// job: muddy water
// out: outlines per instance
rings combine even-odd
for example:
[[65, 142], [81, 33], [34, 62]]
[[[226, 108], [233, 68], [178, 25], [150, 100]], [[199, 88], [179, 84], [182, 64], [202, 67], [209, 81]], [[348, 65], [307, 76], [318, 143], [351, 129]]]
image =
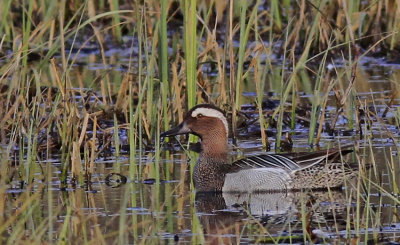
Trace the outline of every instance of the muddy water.
[[[113, 155], [101, 156], [97, 159], [92, 182], [81, 186], [62, 186], [59, 180], [61, 172], [57, 154], [51, 157], [55, 160], [41, 162], [36, 175], [37, 180], [30, 191], [17, 182], [12, 182], [7, 188], [7, 199], [13, 203], [26, 191], [37, 193], [38, 207], [24, 227], [26, 235], [42, 229], [36, 226], [48, 218], [48, 229], [44, 237], [52, 242], [66, 239], [80, 244], [86, 241], [97, 243], [105, 242], [136, 243], [142, 241], [146, 243], [191, 243], [200, 244], [206, 242], [217, 244], [250, 243], [269, 243], [284, 242], [301, 243], [308, 239], [316, 243], [340, 241], [346, 243], [357, 241], [398, 241], [400, 233], [398, 192], [400, 168], [398, 164], [400, 159], [386, 130], [399, 143], [399, 130], [395, 115], [400, 101], [396, 99], [387, 117], [380, 123], [373, 123], [364, 133], [372, 137], [359, 139], [360, 135], [348, 129], [346, 116], [340, 117], [337, 126], [338, 134], [323, 133], [320, 145], [322, 149], [338, 144], [347, 145], [358, 141], [357, 152], [349, 156], [349, 161], [374, 164], [370, 170], [360, 173], [360, 178], [347, 182], [345, 187], [337, 190], [309, 191], [290, 193], [258, 193], [250, 195], [220, 194], [196, 195], [191, 183], [190, 169], [196, 161], [196, 153], [185, 153], [175, 141], [161, 146], [161, 160], [156, 163], [154, 149], [137, 153], [136, 164], [142, 175], [132, 174], [126, 150], [117, 160]], [[399, 66], [381, 62], [371, 58], [363, 62], [357, 72], [355, 87], [359, 97], [370, 107], [374, 107], [378, 114], [384, 111], [391, 95], [398, 86], [395, 80], [400, 74]], [[96, 89], [90, 82], [97, 76], [107, 73], [117, 86], [122, 79], [120, 66], [104, 68], [90, 57], [89, 61], [73, 68], [77, 78], [76, 85]], [[253, 131], [242, 127], [231, 158], [263, 152], [256, 122]], [[310, 151], [307, 143], [308, 129], [300, 124], [293, 132], [293, 151]], [[254, 82], [244, 83], [243, 104], [253, 103], [256, 97]], [[127, 183], [107, 182], [107, 177], [116, 172], [127, 177]], [[155, 164], [160, 166], [160, 184], [155, 181]], [[62, 238], [64, 223], [69, 221], [67, 236]], [[334, 100], [332, 95], [327, 110], [334, 111]], [[9, 205], [6, 209], [6, 215], [17, 208]], [[307, 101], [311, 94], [304, 92], [301, 98]], [[271, 93], [269, 99], [280, 98], [276, 93]], [[122, 131], [121, 144], [127, 144], [124, 136]], [[265, 89], [276, 91], [272, 84]], [[372, 182], [364, 181], [368, 177]], [[41, 173], [49, 173], [46, 177]], [[183, 144], [187, 141], [181, 138]]]

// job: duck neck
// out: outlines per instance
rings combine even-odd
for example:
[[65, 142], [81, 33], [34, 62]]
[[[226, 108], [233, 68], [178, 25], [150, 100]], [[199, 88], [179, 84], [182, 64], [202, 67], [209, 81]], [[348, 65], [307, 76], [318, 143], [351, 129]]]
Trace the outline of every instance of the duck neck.
[[203, 137], [201, 141], [202, 149], [202, 153], [201, 151], [202, 156], [206, 158], [210, 158], [223, 161], [223, 162], [227, 161], [228, 157], [228, 149], [227, 138], [225, 134], [223, 135], [215, 135], [204, 137]]

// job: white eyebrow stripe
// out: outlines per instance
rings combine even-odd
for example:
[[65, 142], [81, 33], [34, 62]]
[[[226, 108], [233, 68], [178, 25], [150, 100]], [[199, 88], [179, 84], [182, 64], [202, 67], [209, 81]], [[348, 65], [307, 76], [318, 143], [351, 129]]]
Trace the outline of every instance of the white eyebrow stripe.
[[228, 123], [226, 117], [219, 111], [215, 109], [209, 108], [205, 108], [201, 107], [194, 110], [191, 115], [193, 117], [197, 117], [198, 114], [201, 114], [208, 117], [212, 117], [220, 119], [224, 125], [226, 130], [226, 135], [228, 136], [229, 129], [228, 127]]

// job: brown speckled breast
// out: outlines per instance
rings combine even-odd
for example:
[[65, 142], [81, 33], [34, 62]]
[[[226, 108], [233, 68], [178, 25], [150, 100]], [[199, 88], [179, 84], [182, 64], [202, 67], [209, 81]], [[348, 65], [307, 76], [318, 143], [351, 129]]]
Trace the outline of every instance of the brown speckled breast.
[[194, 168], [193, 177], [196, 191], [203, 192], [210, 192], [221, 191], [224, 183], [225, 177], [225, 172], [229, 164], [224, 163], [220, 160], [211, 159], [209, 158], [204, 158], [200, 157]]

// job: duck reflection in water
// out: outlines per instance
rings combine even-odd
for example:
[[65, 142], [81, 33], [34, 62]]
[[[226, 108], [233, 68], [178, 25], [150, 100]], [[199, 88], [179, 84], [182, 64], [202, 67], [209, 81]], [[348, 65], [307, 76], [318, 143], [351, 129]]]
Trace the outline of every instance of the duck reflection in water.
[[[294, 234], [298, 235], [299, 242], [304, 242], [302, 234], [307, 234], [316, 242], [321, 238], [314, 235], [313, 230], [326, 227], [328, 232], [331, 228], [346, 229], [346, 212], [349, 202], [345, 192], [340, 189], [333, 189], [329, 190], [302, 190], [293, 192], [253, 193], [218, 193], [202, 192], [196, 193], [196, 211], [201, 223], [203, 227], [204, 236], [207, 242], [213, 244], [236, 244], [240, 242], [254, 242], [246, 235], [246, 231], [243, 227], [252, 227], [259, 230], [260, 239], [268, 239], [268, 234], [284, 234], [291, 236], [291, 242], [296, 242]], [[281, 237], [280, 242], [290, 242]], [[300, 222], [305, 220], [307, 223], [303, 226]], [[306, 227], [306, 233], [303, 233], [303, 227]], [[253, 222], [253, 226], [248, 224]]]

